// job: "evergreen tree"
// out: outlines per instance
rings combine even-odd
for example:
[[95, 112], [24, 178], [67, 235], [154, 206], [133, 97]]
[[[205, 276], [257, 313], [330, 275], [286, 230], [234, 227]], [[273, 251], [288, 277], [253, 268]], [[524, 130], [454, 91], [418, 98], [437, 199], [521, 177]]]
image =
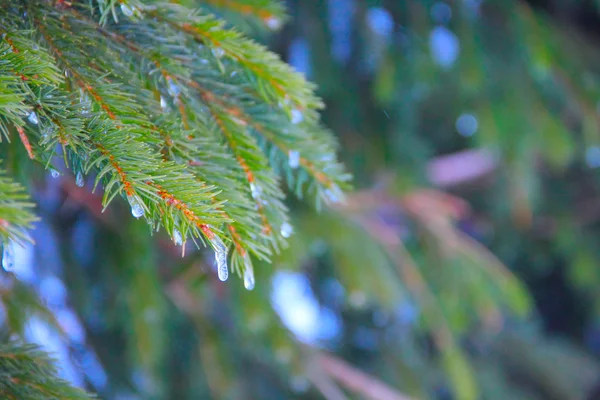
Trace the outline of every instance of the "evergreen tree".
[[[547, 336], [538, 323], [556, 321], [545, 308], [550, 304], [536, 288], [544, 273], [567, 274], [571, 291], [598, 303], [594, 226], [576, 201], [595, 192], [595, 178], [588, 167], [598, 167], [595, 56], [590, 32], [579, 32], [557, 21], [561, 2], [545, 1], [546, 13], [523, 2], [497, 0], [452, 2], [381, 0], [288, 1], [287, 8], [277, 0], [187, 0], [177, 1], [99, 0], [0, 0], [0, 157], [0, 231], [3, 247], [0, 297], [4, 312], [0, 342], [0, 398], [76, 399], [89, 397], [62, 378], [102, 398], [187, 399], [300, 398], [579, 399], [589, 394], [600, 373], [600, 366], [576, 341], [562, 342]], [[344, 196], [351, 177], [335, 158], [339, 146], [325, 124], [340, 134], [344, 156], [361, 189]], [[567, 10], [599, 18], [596, 9], [571, 4]], [[291, 67], [263, 45], [268, 42], [287, 56]], [[46, 352], [49, 347], [60, 357], [61, 372]], [[43, 342], [41, 350], [26, 341]], [[582, 332], [560, 332], [573, 338]]]

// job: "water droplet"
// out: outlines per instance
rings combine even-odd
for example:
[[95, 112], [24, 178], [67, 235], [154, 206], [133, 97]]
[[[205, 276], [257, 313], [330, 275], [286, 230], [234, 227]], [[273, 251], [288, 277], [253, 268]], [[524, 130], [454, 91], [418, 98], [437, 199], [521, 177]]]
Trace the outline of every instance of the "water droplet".
[[254, 183], [250, 183], [251, 194], [254, 199], [260, 199], [262, 192], [262, 188]]
[[70, 75], [69, 71], [66, 69], [65, 69], [64, 74], [66, 78], [67, 76], [67, 79]]
[[297, 124], [303, 121], [304, 117], [301, 111], [297, 109], [292, 109], [291, 114], [291, 121], [293, 124]]
[[289, 167], [293, 169], [298, 168], [300, 164], [300, 156], [298, 151], [294, 150], [290, 150], [289, 153], [289, 159], [288, 164], [289, 162]]
[[39, 120], [37, 115], [34, 110], [28, 115], [28, 119], [32, 124], [36, 124], [36, 126], [39, 122]]
[[248, 290], [250, 291], [254, 289], [255, 285], [255, 279], [254, 275], [253, 268], [250, 257], [247, 253], [244, 257], [244, 262], [245, 266], [243, 280], [244, 278], [244, 287]]
[[60, 175], [60, 173], [56, 170], [55, 169], [51, 169], [50, 173], [51, 173], [52, 178], [56, 178], [55, 179], [59, 177]]
[[289, 238], [292, 234], [293, 233], [293, 229], [292, 225], [287, 222], [284, 222], [281, 226], [280, 231], [281, 235], [285, 238]]
[[230, 75], [232, 77], [236, 76], [237, 75], [237, 71], [232, 71]]
[[478, 122], [475, 116], [471, 114], [465, 113], [459, 116], [456, 121], [455, 125], [456, 129], [461, 136], [469, 137], [476, 133], [478, 126]]
[[163, 111], [167, 109], [167, 103], [163, 96], [160, 96], [160, 106]]
[[217, 265], [218, 279], [225, 282], [228, 278], [227, 253], [228, 252], [227, 248], [220, 237], [215, 234], [210, 240], [212, 246], [215, 252], [215, 258]]
[[135, 195], [131, 195], [127, 194], [127, 199], [131, 207], [131, 211], [132, 215], [136, 218], [139, 218], [143, 216], [145, 212], [140, 199]]
[[76, 176], [76, 185], [79, 187], [83, 187], [84, 185], [84, 179], [83, 175], [81, 171], [79, 171]]
[[10, 271], [13, 269], [14, 265], [14, 252], [12, 242], [8, 241], [7, 241], [3, 244], [2, 267], [3, 267], [5, 271]]
[[269, 16], [265, 21], [266, 24], [269, 29], [274, 30], [278, 30], [282, 25], [282, 20], [274, 16]]
[[175, 244], [179, 246], [183, 244], [183, 240], [181, 232], [176, 228], [174, 228], [173, 233], [173, 239]]
[[128, 5], [126, 4], [121, 4], [121, 10], [123, 13], [125, 15], [129, 17], [133, 16], [134, 12], [134, 9]]
[[225, 53], [224, 49], [220, 47], [213, 47], [211, 50], [212, 54], [217, 58], [222, 58]]
[[333, 184], [330, 187], [324, 191], [324, 195], [327, 202], [332, 204], [339, 203], [341, 202], [343, 198], [343, 194], [341, 190], [337, 185]]

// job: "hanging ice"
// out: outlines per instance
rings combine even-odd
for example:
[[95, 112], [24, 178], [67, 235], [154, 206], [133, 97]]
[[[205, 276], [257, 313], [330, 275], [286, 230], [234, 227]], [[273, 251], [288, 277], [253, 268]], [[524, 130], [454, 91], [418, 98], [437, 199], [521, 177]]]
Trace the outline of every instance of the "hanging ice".
[[291, 112], [291, 121], [293, 124], [297, 124], [303, 121], [304, 117], [301, 111], [297, 109], [292, 109]]
[[39, 120], [37, 115], [34, 110], [28, 115], [28, 119], [32, 124], [36, 124], [36, 126], [39, 122]]
[[289, 167], [293, 169], [298, 168], [300, 164], [300, 156], [298, 151], [294, 150], [290, 150], [289, 153], [289, 159], [288, 164], [289, 162]]
[[282, 24], [282, 23], [281, 19], [278, 18], [273, 16], [271, 16], [265, 20], [265, 22], [268, 28], [272, 30], [276, 30], [280, 28]]
[[83, 187], [84, 185], [84, 179], [83, 175], [81, 171], [79, 171], [76, 176], [76, 185], [79, 187]]
[[135, 195], [129, 195], [128, 193], [127, 198], [129, 203], [131, 207], [131, 211], [132, 215], [136, 218], [140, 218], [144, 215], [145, 211], [141, 203], [141, 200]]
[[134, 12], [134, 9], [128, 5], [126, 4], [121, 4], [121, 9], [124, 15], [128, 16], [129, 17], [133, 16]]
[[14, 265], [14, 252], [12, 242], [8, 241], [6, 241], [3, 246], [2, 265], [5, 271], [10, 271], [13, 269]]
[[243, 275], [244, 283], [244, 287], [248, 290], [250, 291], [254, 289], [255, 285], [255, 281], [252, 264], [249, 260], [249, 256], [247, 254], [244, 259], [248, 260], [245, 264], [244, 277]]
[[285, 238], [289, 238], [293, 232], [293, 227], [288, 222], [284, 222], [281, 226], [280, 231], [281, 235]]
[[183, 244], [183, 240], [181, 232], [176, 228], [174, 228], [173, 233], [173, 239], [175, 244], [180, 246], [181, 245]]
[[59, 177], [60, 175], [60, 174], [57, 170], [53, 169], [50, 170], [52, 178], [56, 178], [55, 179]]
[[221, 238], [216, 235], [214, 235], [210, 240], [212, 246], [215, 252], [215, 258], [217, 265], [218, 278], [222, 281], [226, 281], [228, 278], [227, 253], [227, 248], [221, 239]]
[[225, 53], [224, 49], [220, 47], [213, 47], [211, 50], [213, 55], [217, 58], [222, 58]]

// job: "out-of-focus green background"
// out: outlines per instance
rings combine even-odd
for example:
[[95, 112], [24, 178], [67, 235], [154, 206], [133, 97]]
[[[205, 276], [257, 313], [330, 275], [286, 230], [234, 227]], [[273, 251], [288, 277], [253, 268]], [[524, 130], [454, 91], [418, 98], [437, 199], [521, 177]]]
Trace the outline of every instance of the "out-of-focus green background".
[[18, 250], [17, 274], [40, 293], [68, 335], [65, 340], [42, 319], [25, 320], [30, 338], [58, 353], [64, 376], [108, 399], [403, 399], [596, 399], [600, 398], [600, 238], [599, 234], [600, 204], [600, 2], [568, 0], [411, 0], [289, 0], [289, 20], [281, 32], [267, 35], [250, 24], [241, 27], [267, 44], [316, 84], [327, 105], [323, 119], [341, 140], [342, 157], [355, 177], [355, 189], [343, 206], [319, 212], [291, 199], [294, 231], [289, 247], [270, 265], [256, 265], [256, 290], [247, 292], [238, 278], [223, 284], [213, 275], [211, 253], [189, 251], [184, 259], [164, 235], [150, 236], [145, 223], [128, 218], [126, 206], [100, 213], [99, 198], [65, 178], [39, 180], [38, 193], [42, 220], [33, 233], [37, 246]]

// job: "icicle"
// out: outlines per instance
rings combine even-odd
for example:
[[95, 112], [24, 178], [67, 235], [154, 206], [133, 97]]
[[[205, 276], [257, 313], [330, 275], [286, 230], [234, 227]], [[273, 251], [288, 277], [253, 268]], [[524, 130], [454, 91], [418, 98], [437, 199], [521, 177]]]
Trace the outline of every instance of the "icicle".
[[300, 156], [298, 151], [294, 150], [290, 150], [289, 153], [289, 159], [288, 163], [290, 168], [295, 169], [299, 167], [300, 163]]
[[285, 238], [289, 238], [292, 234], [293, 233], [293, 229], [292, 225], [287, 222], [284, 222], [281, 226], [280, 231], [281, 235]]
[[173, 231], [173, 239], [175, 244], [179, 246], [180, 246], [183, 244], [183, 240], [181, 232], [176, 228], [174, 228]]
[[128, 193], [127, 198], [129, 203], [131, 207], [131, 211], [132, 215], [136, 218], [140, 218], [144, 215], [145, 211], [141, 203], [141, 200], [135, 195], [129, 195]]
[[14, 252], [12, 242], [8, 241], [6, 241], [3, 246], [2, 265], [5, 271], [10, 271], [13, 269], [14, 265]]
[[60, 173], [55, 169], [51, 169], [50, 171], [52, 178], [56, 178], [55, 179], [59, 177], [60, 175]]
[[215, 252], [215, 258], [217, 265], [218, 278], [222, 281], [226, 281], [228, 278], [227, 253], [227, 248], [223, 242], [220, 237], [215, 234], [210, 240], [212, 246]]
[[218, 59], [222, 57], [225, 53], [224, 49], [220, 47], [213, 47], [211, 50], [212, 54]]
[[265, 22], [268, 28], [272, 30], [277, 30], [281, 27], [282, 23], [281, 19], [278, 18], [273, 16], [271, 16], [265, 20]]
[[84, 179], [83, 175], [81, 171], [78, 171], [77, 175], [76, 176], [76, 185], [79, 187], [83, 187], [84, 185]]
[[33, 124], [37, 125], [39, 122], [39, 120], [37, 114], [33, 110], [28, 116], [28, 120]]
[[121, 9], [124, 15], [129, 16], [127, 17], [132, 17], [134, 13], [134, 9], [128, 5], [126, 4], [121, 4]]
[[167, 103], [163, 96], [160, 96], [160, 106], [163, 111], [165, 111], [167, 108]]
[[301, 111], [297, 109], [292, 109], [291, 112], [291, 121], [293, 124], [297, 124], [303, 121], [304, 117]]
[[251, 262], [250, 257], [247, 253], [244, 257], [244, 266], [245, 266], [243, 278], [244, 280], [244, 287], [248, 290], [250, 291], [254, 289], [255, 285], [255, 280], [253, 271], [253, 267]]
[[254, 183], [250, 183], [251, 194], [253, 198], [257, 200], [260, 199], [262, 192], [262, 188]]

